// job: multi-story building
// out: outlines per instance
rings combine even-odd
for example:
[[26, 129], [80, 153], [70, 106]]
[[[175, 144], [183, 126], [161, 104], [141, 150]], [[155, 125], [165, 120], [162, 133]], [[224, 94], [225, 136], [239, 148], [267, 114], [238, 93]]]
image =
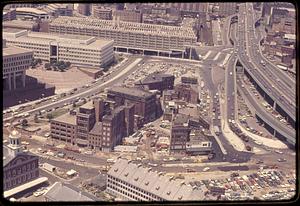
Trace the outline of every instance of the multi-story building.
[[125, 136], [131, 136], [129, 135], [133, 134], [134, 130], [134, 110], [135, 112], [134, 107], [135, 107], [134, 104], [127, 103], [129, 104], [125, 105], [125, 123], [126, 127], [125, 132]]
[[135, 104], [134, 108], [135, 114], [140, 116], [143, 117], [145, 123], [146, 123], [155, 119], [156, 117], [156, 111], [157, 107], [156, 102], [156, 95], [147, 91], [136, 88], [132, 88], [122, 87], [117, 86], [115, 87], [109, 88], [107, 91], [107, 98], [113, 100], [119, 105], [124, 105], [126, 102], [131, 103]]
[[31, 50], [17, 47], [8, 45], [6, 45], [6, 41], [7, 40], [3, 39], [3, 57], [2, 61], [3, 69], [3, 91], [8, 90], [14, 90], [18, 88], [25, 88], [26, 69], [28, 69], [31, 64], [33, 55], [33, 51]]
[[8, 21], [10, 21], [16, 19], [16, 9], [10, 8], [11, 9], [7, 9], [3, 10], [3, 14], [2, 19], [3, 17], [3, 22]]
[[3, 183], [4, 197], [10, 196], [16, 193], [16, 191], [12, 191], [13, 188], [16, 188], [26, 183], [36, 180], [39, 176], [39, 160], [38, 156], [31, 154], [23, 152], [21, 142], [21, 135], [17, 130], [13, 130], [9, 136], [9, 144], [3, 146]]
[[97, 4], [93, 4], [92, 9], [92, 16], [98, 19], [107, 20], [112, 20], [112, 9], [103, 7], [104, 6], [100, 6]]
[[63, 16], [72, 16], [73, 14], [73, 5], [69, 4], [64, 4], [58, 3], [60, 4], [49, 4], [41, 10], [48, 12], [47, 13], [50, 15], [54, 17]]
[[126, 126], [125, 123], [125, 115], [124, 106], [120, 106], [111, 111], [111, 114], [108, 114], [103, 117], [102, 124], [102, 151], [111, 151], [116, 145], [121, 143], [124, 136]]
[[91, 130], [88, 135], [89, 146], [93, 149], [97, 149], [101, 150], [102, 146], [102, 122], [96, 122]]
[[89, 102], [79, 107], [79, 110], [76, 116], [77, 133], [76, 144], [80, 146], [88, 146], [89, 144], [88, 137], [88, 133], [90, 132], [94, 125], [96, 121], [95, 112], [95, 107], [94, 107], [92, 102]]
[[83, 36], [73, 35], [62, 35], [37, 32], [29, 32], [25, 30], [4, 29], [3, 36], [5, 38], [8, 45], [14, 45], [23, 48], [28, 49], [32, 49], [34, 52], [34, 58], [37, 58], [48, 61], [68, 61], [76, 65], [87, 65], [99, 68], [111, 63], [114, 58], [113, 45], [113, 41], [97, 39], [94, 37]]
[[135, 82], [135, 85], [142, 88], [149, 90], [159, 90], [162, 94], [163, 90], [168, 90], [173, 89], [174, 85], [174, 81], [175, 79], [174, 75], [159, 73], [153, 73], [144, 78], [144, 79], [137, 82]]
[[188, 123], [189, 119], [189, 116], [181, 114], [178, 114], [173, 117], [171, 129], [170, 148], [170, 152], [178, 152], [185, 153], [186, 151], [186, 145], [189, 140], [189, 138], [191, 130]]
[[38, 33], [40, 27], [38, 22], [34, 21], [16, 20], [13, 20], [9, 21], [4, 21], [2, 25], [3, 29], [10, 28], [24, 30], [37, 31]]
[[73, 144], [73, 146], [76, 142], [77, 134], [77, 130], [76, 115], [68, 113], [67, 113], [51, 120], [50, 125], [51, 137], [58, 140]]
[[208, 3], [204, 3], [200, 2], [202, 3], [162, 3], [162, 6], [166, 8], [176, 8], [181, 11], [198, 12], [198, 13], [200, 12], [207, 13], [208, 9]]
[[89, 3], [79, 3], [77, 9], [78, 13], [86, 16], [90, 16], [91, 14], [91, 4]]
[[143, 14], [140, 11], [136, 10], [115, 10], [113, 14], [113, 16], [120, 19], [120, 21], [132, 22], [141, 23], [142, 23], [142, 18]]
[[200, 200], [204, 198], [205, 191], [205, 187], [196, 188], [189, 185], [181, 181], [165, 175], [161, 172], [154, 171], [150, 168], [146, 168], [141, 165], [143, 164], [136, 164], [124, 159], [119, 158], [116, 162], [111, 168], [108, 172], [107, 181], [107, 192], [124, 200], [131, 201], [169, 201], [192, 200]]
[[208, 154], [211, 152], [212, 152], [212, 143], [208, 138], [208, 137], [198, 130], [192, 130], [190, 134], [190, 141], [186, 143], [186, 153], [191, 155], [195, 155]]
[[176, 85], [174, 89], [178, 94], [178, 99], [180, 99], [193, 104], [197, 104], [199, 99], [198, 97], [199, 97], [198, 89], [196, 85], [184, 84], [178, 84], [180, 85]]
[[16, 16], [17, 18], [26, 19], [41, 20], [45, 20], [50, 19], [50, 15], [45, 11], [41, 9], [35, 8], [23, 7], [19, 7], [17, 8], [16, 9]]
[[101, 122], [103, 117], [105, 113], [105, 103], [104, 99], [99, 98], [95, 98], [94, 100], [93, 98], [93, 104], [95, 108], [95, 121], [97, 122]]
[[181, 54], [183, 58], [187, 48], [196, 42], [197, 38], [192, 28], [188, 27], [165, 26], [161, 25], [145, 24], [130, 22], [125, 22], [117, 20], [110, 21], [108, 20], [101, 20], [93, 18], [65, 17], [58, 17], [49, 24], [49, 29], [50, 33], [69, 34], [76, 34], [92, 36], [114, 40], [114, 45], [117, 50], [127, 49], [137, 50], [141, 52], [156, 53], [154, 54], [160, 55], [163, 53], [167, 53], [170, 55]]
[[219, 3], [219, 15], [225, 17], [235, 14], [237, 11], [237, 3], [235, 2], [227, 2], [223, 3]]
[[181, 82], [184, 84], [198, 84], [198, 78], [194, 76], [193, 77], [183, 76], [181, 78]]
[[23, 7], [32, 8], [36, 8], [44, 5], [46, 4], [31, 3], [19, 3], [15, 4], [9, 4], [5, 5], [4, 9], [5, 7], [5, 9], [14, 8], [19, 8]]

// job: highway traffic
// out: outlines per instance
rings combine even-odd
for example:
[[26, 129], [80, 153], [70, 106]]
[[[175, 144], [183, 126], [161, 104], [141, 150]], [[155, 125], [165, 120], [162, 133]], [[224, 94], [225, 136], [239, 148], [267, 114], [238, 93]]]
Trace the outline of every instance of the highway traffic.
[[[249, 74], [264, 91], [268, 96], [276, 102], [276, 104], [280, 106], [288, 115], [295, 122], [295, 108], [294, 104], [295, 100], [294, 95], [288, 92], [285, 87], [282, 87], [283, 84], [278, 81], [276, 77], [271, 76], [265, 77], [263, 73], [265, 73], [270, 70], [266, 69], [267, 65], [263, 62], [266, 65], [260, 65], [262, 63], [260, 62], [255, 64], [261, 66], [257, 67], [253, 65], [256, 60], [258, 59], [250, 54], [247, 54], [247, 50], [249, 50], [250, 38], [248, 37], [250, 33], [254, 31], [252, 27], [250, 30], [241, 26], [244, 23], [247, 21], [246, 16], [247, 13], [245, 5], [240, 5], [239, 21], [241, 23], [238, 28], [238, 39], [239, 41], [237, 45], [237, 50], [239, 55], [239, 59], [242, 64]], [[259, 49], [258, 46], [253, 45], [253, 42], [251, 42], [251, 50]], [[273, 75], [274, 72], [270, 72], [269, 75]], [[270, 80], [273, 82], [270, 85]], [[274, 79], [276, 82], [275, 84]]]

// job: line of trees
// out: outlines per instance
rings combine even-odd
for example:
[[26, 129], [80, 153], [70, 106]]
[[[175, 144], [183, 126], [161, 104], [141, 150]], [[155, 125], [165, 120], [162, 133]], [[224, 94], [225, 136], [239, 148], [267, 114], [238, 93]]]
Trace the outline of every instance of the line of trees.
[[58, 61], [50, 61], [50, 63], [47, 63], [44, 65], [47, 71], [48, 70], [59, 71], [63, 72], [70, 67], [71, 63], [70, 62]]

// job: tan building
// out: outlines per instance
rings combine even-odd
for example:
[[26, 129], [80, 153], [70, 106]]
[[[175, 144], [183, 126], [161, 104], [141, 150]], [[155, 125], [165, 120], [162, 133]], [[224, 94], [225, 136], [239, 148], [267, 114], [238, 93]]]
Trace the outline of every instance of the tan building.
[[88, 3], [83, 4], [85, 3], [81, 3], [77, 5], [79, 6], [77, 8], [78, 13], [79, 13], [86, 16], [90, 16], [91, 14], [91, 5], [92, 4]]
[[121, 22], [122, 21], [133, 22], [139, 23], [142, 23], [142, 13], [140, 11], [130, 10], [115, 10], [113, 14], [113, 15], [115, 18], [119, 18]]
[[43, 60], [50, 61], [54, 60], [57, 61], [67, 61], [73, 64], [78, 65], [87, 65], [99, 68], [111, 63], [114, 59], [113, 42], [112, 40], [97, 39], [93, 37], [74, 35], [63, 35], [53, 34], [38, 32], [31, 32], [24, 30], [4, 29], [3, 36], [5, 38], [8, 45], [12, 45], [20, 47], [27, 49], [32, 49], [34, 52], [34, 58], [39, 58]]
[[68, 113], [51, 120], [50, 126], [51, 136], [52, 138], [67, 142], [73, 144], [77, 143], [76, 142], [77, 134], [76, 115], [73, 115]]
[[113, 39], [114, 41], [114, 47], [117, 49], [131, 49], [138, 50], [142, 52], [146, 51], [160, 53], [160, 52], [171, 53], [184, 53], [187, 47], [189, 47], [196, 42], [197, 38], [192, 28], [188, 27], [182, 27], [158, 25], [138, 23], [129, 22], [125, 22], [117, 20], [113, 21], [105, 20], [101, 20], [93, 18], [65, 17], [58, 17], [49, 24], [49, 29], [50, 33], [69, 34], [75, 34], [100, 37], [100, 38]]
[[3, 90], [16, 90], [14, 89], [25, 87], [26, 69], [28, 69], [31, 64], [33, 55], [33, 52], [30, 50], [17, 47], [13, 46], [8, 46], [6, 45], [6, 41], [4, 38], [3, 43], [3, 59], [2, 63], [3, 67]]
[[112, 9], [103, 7], [98, 5], [93, 5], [92, 8], [92, 16], [98, 19], [107, 20], [112, 20]]

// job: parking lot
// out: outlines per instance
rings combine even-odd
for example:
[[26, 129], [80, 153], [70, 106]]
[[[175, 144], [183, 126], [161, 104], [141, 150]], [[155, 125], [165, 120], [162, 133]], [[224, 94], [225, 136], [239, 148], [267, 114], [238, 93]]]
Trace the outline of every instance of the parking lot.
[[237, 172], [232, 173], [229, 177], [224, 178], [212, 179], [208, 179], [191, 181], [188, 183], [192, 186], [200, 187], [204, 184], [211, 194], [218, 196], [221, 199], [227, 200], [242, 199], [253, 199], [257, 198], [261, 200], [279, 200], [288, 199], [292, 198], [295, 194], [295, 171], [293, 171], [286, 173], [280, 170], [274, 169], [265, 169], [257, 172], [241, 175]]

